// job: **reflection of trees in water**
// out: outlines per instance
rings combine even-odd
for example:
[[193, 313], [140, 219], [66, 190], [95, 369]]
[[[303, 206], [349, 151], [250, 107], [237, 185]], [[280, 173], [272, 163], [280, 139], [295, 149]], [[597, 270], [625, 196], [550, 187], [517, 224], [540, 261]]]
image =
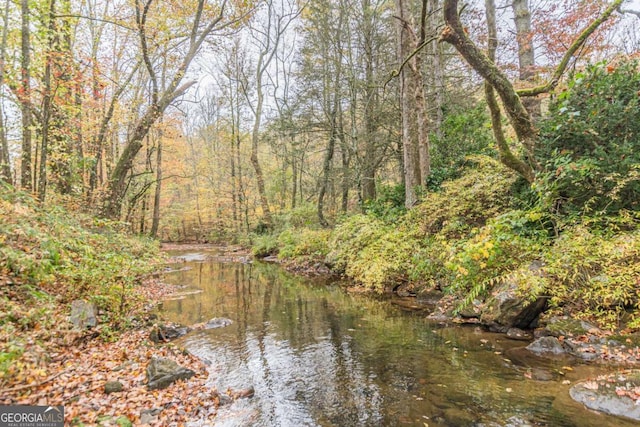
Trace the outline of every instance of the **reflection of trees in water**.
[[[363, 296], [346, 294], [341, 289], [286, 274], [277, 266], [266, 264], [222, 264], [212, 263], [193, 264], [194, 269], [169, 276], [175, 284], [197, 284], [204, 292], [181, 300], [164, 302], [165, 311], [175, 320], [186, 324], [200, 322], [215, 317], [229, 317], [235, 322], [229, 327], [197, 333], [187, 338], [186, 346], [211, 362], [212, 382], [221, 390], [255, 387], [255, 398], [238, 402], [227, 410], [239, 412], [231, 425], [275, 425], [282, 426], [327, 425], [423, 425], [423, 415], [430, 417], [429, 425], [445, 425], [453, 419], [481, 420], [501, 422], [514, 414], [534, 414], [539, 419], [550, 420], [549, 425], [562, 425], [568, 419], [551, 406], [555, 395], [561, 393], [560, 386], [549, 383], [549, 387], [541, 387], [535, 382], [527, 382], [492, 348], [480, 347], [480, 341], [496, 337], [471, 329], [441, 329], [420, 317], [404, 314], [386, 302]], [[505, 394], [505, 387], [512, 387], [515, 393]], [[584, 426], [590, 420], [578, 418]]]

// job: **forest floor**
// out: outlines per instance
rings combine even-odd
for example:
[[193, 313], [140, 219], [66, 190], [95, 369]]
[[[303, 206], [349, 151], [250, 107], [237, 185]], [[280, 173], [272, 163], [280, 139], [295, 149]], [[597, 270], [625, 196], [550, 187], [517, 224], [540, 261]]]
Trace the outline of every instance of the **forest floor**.
[[[82, 425], [123, 426], [134, 425], [179, 426], [195, 420], [207, 421], [215, 416], [221, 397], [216, 390], [207, 385], [208, 372], [205, 366], [199, 359], [171, 343], [155, 344], [149, 340], [149, 327], [142, 327], [122, 333], [115, 341], [97, 339], [95, 330], [79, 331], [67, 330], [44, 334], [38, 330], [28, 330], [26, 340], [29, 344], [19, 360], [14, 363], [10, 371], [10, 382], [4, 382], [0, 405], [63, 405], [65, 412], [65, 425]], [[172, 359], [182, 366], [196, 372], [193, 377], [185, 381], [180, 380], [161, 390], [149, 390], [145, 384], [146, 380], [145, 370], [150, 359], [155, 356]], [[148, 280], [136, 288], [147, 300], [158, 301], [174, 291], [173, 287], [156, 280]], [[106, 394], [105, 383], [118, 380], [123, 386], [122, 391]], [[63, 312], [53, 314], [61, 325], [69, 323]]]

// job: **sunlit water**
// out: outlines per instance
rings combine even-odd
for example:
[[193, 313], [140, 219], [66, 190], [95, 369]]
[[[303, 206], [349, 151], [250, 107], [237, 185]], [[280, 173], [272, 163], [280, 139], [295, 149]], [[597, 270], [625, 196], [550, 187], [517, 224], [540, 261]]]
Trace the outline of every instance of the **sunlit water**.
[[[442, 327], [426, 320], [424, 313], [405, 312], [391, 301], [346, 293], [339, 286], [290, 275], [277, 266], [260, 263], [246, 264], [209, 261], [183, 253], [193, 260], [180, 265], [185, 270], [166, 274], [166, 281], [185, 286], [184, 298], [165, 301], [160, 308], [167, 319], [189, 325], [221, 316], [233, 320], [233, 324], [224, 328], [192, 332], [180, 343], [209, 364], [211, 385], [222, 391], [255, 388], [255, 397], [240, 400], [220, 409], [213, 425], [228, 426], [514, 426], [536, 425], [551, 426], [618, 426], [637, 425], [632, 422], [591, 412], [571, 400], [568, 393], [570, 383], [601, 372], [604, 368], [575, 365], [569, 360], [547, 361], [534, 359], [519, 348], [527, 344], [508, 340], [503, 335], [487, 333], [476, 327]], [[537, 381], [526, 377], [541, 372], [552, 377], [552, 381]]]

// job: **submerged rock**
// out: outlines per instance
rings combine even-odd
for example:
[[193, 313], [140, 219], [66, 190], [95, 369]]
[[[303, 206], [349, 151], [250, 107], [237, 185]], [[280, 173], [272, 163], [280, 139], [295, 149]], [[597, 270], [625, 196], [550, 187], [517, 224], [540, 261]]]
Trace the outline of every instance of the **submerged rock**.
[[532, 339], [533, 337], [531, 333], [517, 328], [509, 328], [506, 333], [507, 338], [514, 340], [523, 341], [528, 341]]
[[170, 359], [153, 357], [146, 369], [147, 381], [147, 385], [150, 390], [157, 389], [162, 389], [167, 387], [174, 382], [180, 379], [188, 379], [195, 375], [195, 372], [190, 369], [185, 368], [179, 365], [174, 361]]
[[83, 300], [74, 300], [71, 304], [71, 311], [70, 320], [73, 324], [75, 328], [80, 329], [95, 327], [98, 323], [96, 313], [96, 308], [93, 304]]
[[213, 318], [208, 321], [204, 324], [204, 329], [212, 329], [225, 327], [230, 325], [234, 322], [230, 319], [226, 318]]

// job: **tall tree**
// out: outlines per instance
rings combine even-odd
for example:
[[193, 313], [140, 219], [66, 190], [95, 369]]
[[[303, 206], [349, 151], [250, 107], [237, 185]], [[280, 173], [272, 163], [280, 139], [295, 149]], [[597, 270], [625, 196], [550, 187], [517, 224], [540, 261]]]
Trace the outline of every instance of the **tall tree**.
[[417, 203], [416, 187], [424, 184], [430, 173], [430, 162], [427, 118], [428, 118], [422, 70], [422, 51], [426, 42], [426, 16], [428, 5], [427, 0], [421, 1], [420, 17], [418, 26], [409, 5], [409, 0], [396, 0], [396, 5], [398, 25], [398, 55], [401, 62], [399, 71], [401, 84], [401, 94], [402, 133], [405, 195], [405, 207], [411, 207]]
[[289, 25], [295, 20], [302, 10], [296, 3], [288, 0], [282, 1], [278, 4], [272, 0], [264, 0], [265, 10], [264, 21], [257, 26], [252, 26], [251, 33], [258, 49], [258, 54], [255, 69], [255, 101], [250, 103], [254, 116], [254, 120], [251, 137], [251, 163], [255, 171], [257, 185], [264, 223], [268, 226], [272, 224], [271, 212], [266, 192], [264, 176], [260, 163], [258, 154], [263, 116], [263, 111], [265, 96], [265, 80], [268, 70], [278, 51], [279, 46]]
[[[516, 38], [518, 50], [519, 80], [526, 83], [532, 84], [535, 78], [536, 73], [535, 68], [535, 57], [533, 39], [533, 33], [531, 23], [531, 13], [529, 4], [529, 0], [513, 0], [512, 6], [516, 30]], [[539, 99], [535, 97], [528, 97], [523, 100], [525, 107], [531, 115], [534, 122], [540, 118], [541, 114], [541, 103]]]
[[5, 78], [5, 64], [6, 60], [9, 24], [10, 0], [6, 0], [4, 11], [2, 15], [3, 26], [0, 43], [0, 180], [7, 182], [12, 183], [11, 163], [8, 143], [7, 132], [5, 125], [5, 114], [3, 106], [3, 101]]
[[31, 43], [30, 20], [30, 13], [29, 0], [21, 0], [21, 81], [19, 94], [21, 107], [22, 123], [22, 143], [21, 166], [21, 187], [28, 190], [33, 189], [32, 137], [32, 116], [31, 93]]

